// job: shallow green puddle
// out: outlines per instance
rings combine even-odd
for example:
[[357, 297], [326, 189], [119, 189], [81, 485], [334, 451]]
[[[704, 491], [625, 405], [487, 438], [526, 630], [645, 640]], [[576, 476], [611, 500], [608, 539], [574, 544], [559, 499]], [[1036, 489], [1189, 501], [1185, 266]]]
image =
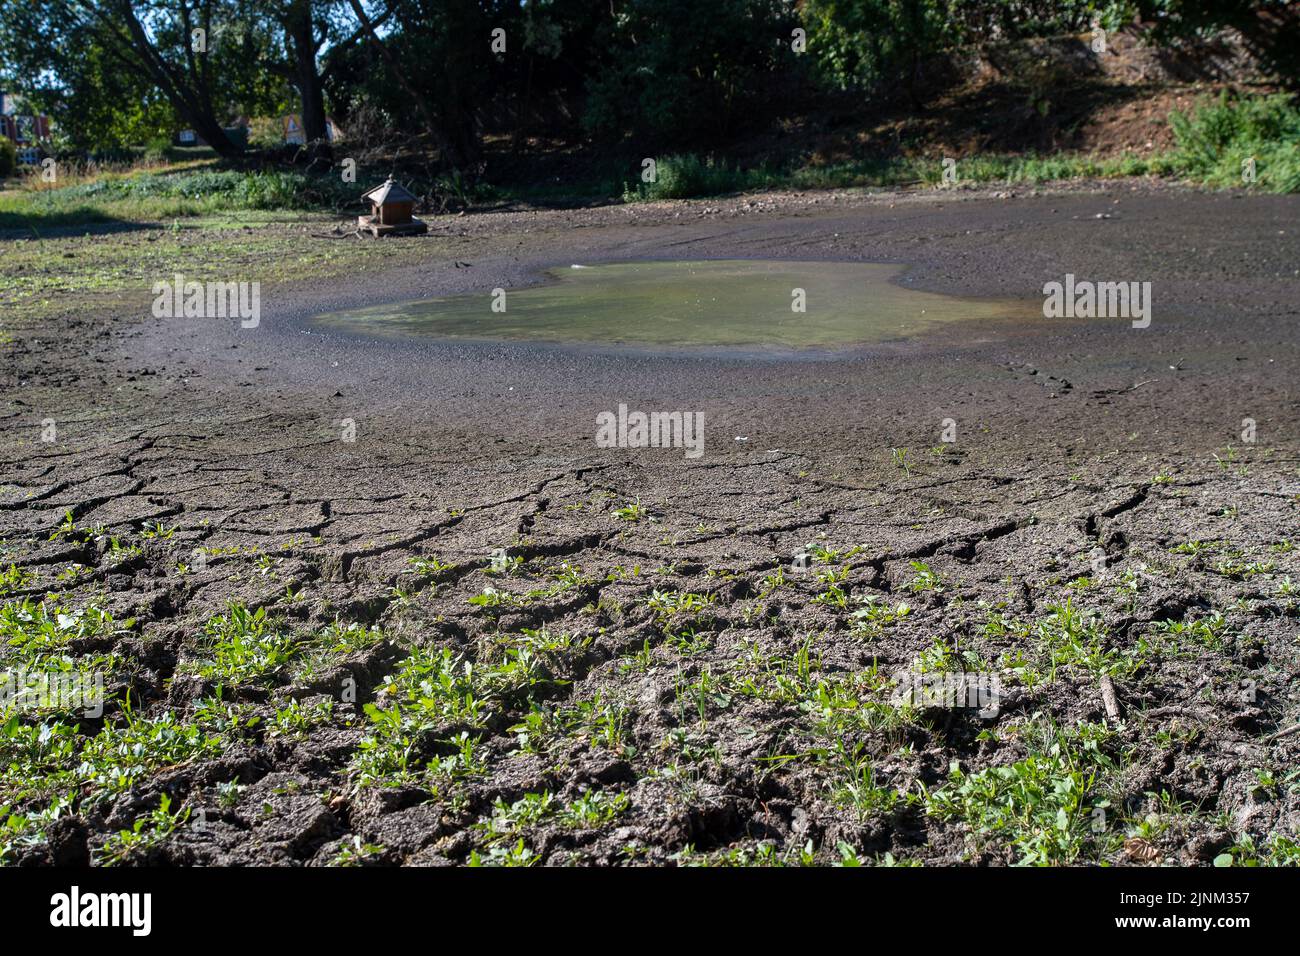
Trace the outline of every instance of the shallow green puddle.
[[943, 322], [1016, 316], [1023, 308], [1015, 303], [972, 299], [916, 291], [891, 283], [904, 266], [868, 263], [749, 260], [707, 260], [703, 261], [645, 261], [552, 269], [543, 284], [504, 291], [504, 311], [499, 311], [503, 296], [483, 293], [421, 300], [333, 313], [316, 318], [321, 325], [368, 334], [433, 337], [466, 340], [514, 340], [673, 348], [703, 346], [794, 349], [831, 347], [880, 342], [913, 334]]

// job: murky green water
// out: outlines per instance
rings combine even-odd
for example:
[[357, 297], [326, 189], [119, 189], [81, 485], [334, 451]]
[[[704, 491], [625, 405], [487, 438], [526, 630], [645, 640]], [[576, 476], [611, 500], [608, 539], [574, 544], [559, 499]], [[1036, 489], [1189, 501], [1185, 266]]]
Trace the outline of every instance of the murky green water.
[[323, 325], [369, 334], [426, 336], [467, 340], [522, 340], [653, 347], [719, 346], [793, 349], [830, 347], [879, 342], [913, 334], [940, 323], [1014, 315], [1015, 305], [913, 291], [890, 282], [904, 267], [880, 264], [751, 260], [708, 260], [704, 261], [642, 261], [550, 270], [547, 283], [505, 292], [505, 311], [493, 311], [494, 296], [488, 293], [421, 300], [329, 314], [316, 319]]

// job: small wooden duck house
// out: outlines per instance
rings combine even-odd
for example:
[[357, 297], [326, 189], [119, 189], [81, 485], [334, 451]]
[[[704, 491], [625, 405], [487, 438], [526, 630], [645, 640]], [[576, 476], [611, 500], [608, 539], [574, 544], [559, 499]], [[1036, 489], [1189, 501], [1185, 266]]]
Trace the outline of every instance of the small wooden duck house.
[[371, 204], [371, 214], [359, 216], [358, 225], [361, 230], [368, 231], [374, 236], [421, 234], [427, 232], [427, 224], [411, 215], [416, 198], [410, 191], [389, 177], [385, 182], [363, 195], [362, 199]]

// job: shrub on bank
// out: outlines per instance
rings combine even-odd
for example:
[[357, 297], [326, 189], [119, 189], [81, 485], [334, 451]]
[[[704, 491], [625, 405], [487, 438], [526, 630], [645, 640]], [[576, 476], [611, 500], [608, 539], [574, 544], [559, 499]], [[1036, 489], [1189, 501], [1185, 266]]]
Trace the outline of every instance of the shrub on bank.
[[5, 137], [0, 136], [0, 179], [12, 176], [17, 166], [17, 152], [15, 144]]
[[1256, 186], [1264, 191], [1290, 193], [1300, 191], [1300, 109], [1290, 95], [1232, 97], [1225, 92], [1216, 99], [1203, 100], [1187, 113], [1175, 111], [1168, 117], [1176, 144], [1175, 161], [1183, 175], [1220, 187], [1243, 186], [1243, 172], [1252, 161]]
[[641, 182], [625, 187], [623, 201], [651, 201], [717, 195], [744, 190], [758, 189], [781, 184], [782, 178], [764, 167], [751, 170], [743, 170], [715, 160], [711, 157], [703, 159], [695, 154], [667, 155], [657, 160], [655, 182]]
[[[1176, 147], [1163, 153], [1098, 156], [1074, 153], [1040, 155], [979, 153], [959, 158], [957, 169], [961, 183], [1031, 184], [1080, 178], [1099, 179], [1132, 176], [1170, 177], [1221, 188], [1248, 187], [1275, 193], [1300, 193], [1300, 108], [1289, 94], [1232, 97], [1225, 93], [1217, 99], [1204, 100], [1186, 112], [1173, 112], [1169, 120]], [[622, 197], [627, 202], [691, 198], [775, 187], [798, 188], [882, 187], [923, 183], [937, 187], [942, 181], [942, 167], [936, 160], [901, 156], [873, 158], [823, 166], [806, 166], [779, 173], [765, 166], [748, 171], [693, 154], [677, 154], [658, 159], [656, 182], [627, 184]], [[1253, 160], [1254, 181], [1243, 175], [1248, 160]]]

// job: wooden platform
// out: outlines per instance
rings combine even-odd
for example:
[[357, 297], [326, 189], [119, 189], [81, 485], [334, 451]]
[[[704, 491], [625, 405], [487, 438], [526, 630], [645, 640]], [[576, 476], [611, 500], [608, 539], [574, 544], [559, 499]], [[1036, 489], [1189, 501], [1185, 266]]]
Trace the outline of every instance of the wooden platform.
[[397, 224], [384, 224], [373, 221], [373, 216], [359, 216], [358, 221], [359, 230], [370, 232], [376, 238], [391, 236], [413, 235], [426, 233], [429, 229], [424, 222], [416, 218], [407, 223]]

